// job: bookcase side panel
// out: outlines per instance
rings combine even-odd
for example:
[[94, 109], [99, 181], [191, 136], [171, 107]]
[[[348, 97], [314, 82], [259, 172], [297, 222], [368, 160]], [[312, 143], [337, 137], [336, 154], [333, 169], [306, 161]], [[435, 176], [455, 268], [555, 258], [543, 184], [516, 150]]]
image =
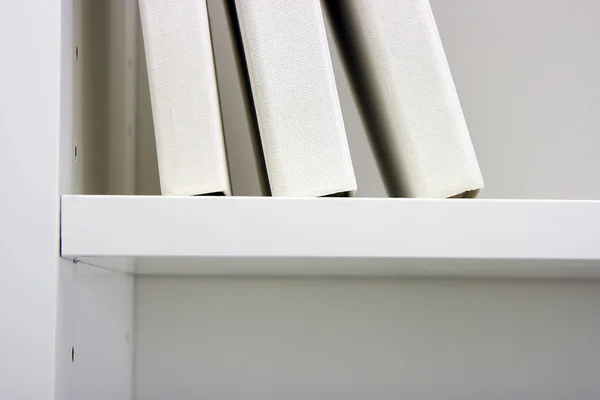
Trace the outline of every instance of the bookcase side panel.
[[[58, 202], [59, 194], [132, 194], [134, 188], [135, 92], [131, 82], [135, 82], [135, 19], [137, 2], [116, 0], [105, 1], [83, 0], [62, 0], [61, 73], [61, 117], [59, 155], [60, 172], [55, 195]], [[58, 264], [56, 362], [56, 399], [103, 398], [130, 400], [133, 395], [133, 277], [127, 274], [106, 270], [57, 256]], [[118, 260], [124, 264], [122, 270], [131, 269], [132, 260]]]

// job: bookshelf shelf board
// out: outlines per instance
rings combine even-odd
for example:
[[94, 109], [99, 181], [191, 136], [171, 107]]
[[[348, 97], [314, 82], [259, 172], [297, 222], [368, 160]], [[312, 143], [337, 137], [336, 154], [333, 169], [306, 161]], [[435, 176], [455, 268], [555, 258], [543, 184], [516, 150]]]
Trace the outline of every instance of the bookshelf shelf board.
[[[61, 249], [63, 257], [107, 268], [129, 265], [127, 272], [139, 274], [168, 274], [262, 276], [360, 276], [588, 278], [600, 278], [600, 201], [454, 199], [450, 200], [331, 198], [310, 199], [250, 197], [187, 197], [63, 195], [61, 209]], [[121, 262], [123, 258], [130, 259], [130, 263]]]

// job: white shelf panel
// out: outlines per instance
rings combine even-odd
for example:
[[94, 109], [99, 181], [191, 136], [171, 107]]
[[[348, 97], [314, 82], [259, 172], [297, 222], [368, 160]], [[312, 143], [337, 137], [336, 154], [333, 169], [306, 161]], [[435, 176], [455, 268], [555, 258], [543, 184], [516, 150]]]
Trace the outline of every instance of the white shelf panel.
[[63, 195], [62, 200], [61, 227], [62, 255], [109, 268], [121, 257], [135, 258], [134, 273], [146, 274], [266, 275], [435, 276], [536, 277], [600, 277], [600, 201], [491, 200], [455, 199], [451, 200], [330, 198], [310, 199], [239, 197], [86, 196], [82, 195]]

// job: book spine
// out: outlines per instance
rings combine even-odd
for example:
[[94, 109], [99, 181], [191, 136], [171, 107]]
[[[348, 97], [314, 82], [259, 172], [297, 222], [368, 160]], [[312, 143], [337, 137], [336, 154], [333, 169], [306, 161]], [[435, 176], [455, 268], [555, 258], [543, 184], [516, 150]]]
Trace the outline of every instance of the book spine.
[[142, 29], [147, 66], [158, 159], [162, 195], [230, 194], [230, 187], [220, 111], [207, 8], [205, 0], [139, 0]]
[[235, 0], [235, 11], [239, 29], [270, 187], [273, 196], [312, 197], [353, 193], [357, 188], [338, 97], [321, 8], [319, 0]]
[[483, 180], [431, 8], [428, 0], [404, 0], [384, 1], [362, 0], [326, 0], [326, 4], [363, 115], [371, 137], [389, 194], [395, 197], [445, 198], [450, 197], [475, 197], [483, 186]]

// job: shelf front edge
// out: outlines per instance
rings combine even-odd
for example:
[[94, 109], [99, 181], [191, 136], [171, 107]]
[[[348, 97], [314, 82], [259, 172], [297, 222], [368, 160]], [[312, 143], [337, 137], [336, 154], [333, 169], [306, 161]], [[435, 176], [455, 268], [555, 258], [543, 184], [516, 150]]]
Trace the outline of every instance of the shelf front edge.
[[142, 265], [155, 265], [158, 259], [181, 259], [183, 264], [190, 264], [190, 259], [219, 260], [304, 260], [309, 263], [313, 260], [338, 260], [351, 264], [350, 260], [368, 260], [378, 260], [385, 265], [421, 263], [424, 267], [433, 260], [448, 264], [448, 260], [476, 260], [480, 264], [492, 262], [509, 265], [515, 263], [538, 265], [551, 262], [586, 266], [586, 270], [600, 267], [600, 201], [509, 200], [459, 199], [448, 200], [331, 198], [311, 199], [244, 197], [187, 197], [62, 195], [61, 234], [62, 255], [69, 257], [137, 257]]

